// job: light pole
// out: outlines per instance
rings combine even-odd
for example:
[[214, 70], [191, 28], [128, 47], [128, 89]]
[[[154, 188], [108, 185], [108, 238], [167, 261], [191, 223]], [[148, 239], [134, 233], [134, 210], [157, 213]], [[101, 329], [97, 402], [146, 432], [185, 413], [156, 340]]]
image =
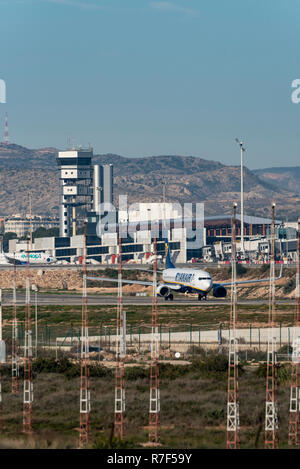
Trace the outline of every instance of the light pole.
[[162, 181], [163, 193], [163, 220], [162, 233], [162, 237], [166, 239], [168, 238], [168, 233], [166, 229], [166, 180], [164, 177]]
[[244, 197], [243, 178], [243, 151], [244, 153], [245, 149], [243, 146], [243, 142], [236, 138], [235, 140], [238, 144], [240, 148], [241, 169], [241, 252], [244, 253]]
[[[98, 186], [97, 189], [97, 210], [99, 218], [99, 237], [103, 236], [102, 235], [101, 219], [102, 213], [102, 194], [103, 188], [100, 186]], [[103, 257], [100, 258], [103, 259]]]
[[35, 355], [37, 359], [37, 353], [38, 337], [38, 333], [37, 316], [37, 294], [39, 290], [38, 286], [36, 285], [32, 285], [32, 289], [35, 293]]

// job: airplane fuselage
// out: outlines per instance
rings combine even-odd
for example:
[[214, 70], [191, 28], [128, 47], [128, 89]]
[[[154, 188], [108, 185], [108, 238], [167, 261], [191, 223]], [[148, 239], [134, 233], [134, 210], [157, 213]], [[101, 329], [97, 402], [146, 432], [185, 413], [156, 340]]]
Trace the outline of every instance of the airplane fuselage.
[[[29, 263], [32, 264], [47, 264], [55, 262], [55, 258], [44, 253], [33, 252], [29, 252]], [[27, 264], [27, 253], [25, 252], [18, 252], [14, 254], [10, 253], [4, 254], [10, 263], [14, 263], [14, 259], [16, 263], [23, 264]]]
[[207, 272], [203, 270], [197, 269], [190, 269], [171, 268], [163, 270], [162, 276], [163, 282], [167, 285], [172, 289], [179, 291], [183, 293], [196, 293], [201, 294], [205, 296], [211, 290], [213, 286], [213, 281], [211, 275]]

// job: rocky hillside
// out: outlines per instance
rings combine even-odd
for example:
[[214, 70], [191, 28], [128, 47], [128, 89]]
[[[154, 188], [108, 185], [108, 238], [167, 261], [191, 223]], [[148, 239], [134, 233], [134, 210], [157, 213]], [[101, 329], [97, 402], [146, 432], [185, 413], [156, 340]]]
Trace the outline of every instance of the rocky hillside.
[[280, 167], [261, 169], [253, 171], [261, 180], [270, 184], [274, 187], [279, 188], [284, 188], [296, 194], [300, 194], [300, 166], [298, 167]]
[[[162, 182], [164, 178], [167, 183], [167, 200], [174, 202], [204, 202], [206, 215], [211, 215], [223, 213], [231, 213], [233, 200], [239, 202], [240, 178], [239, 166], [227, 166], [217, 162], [191, 156], [185, 157], [175, 155], [134, 158], [129, 158], [111, 154], [105, 155], [95, 155], [94, 163], [110, 163], [114, 164], [115, 197], [116, 203], [120, 194], [128, 194], [129, 204], [136, 201], [147, 202], [156, 202], [162, 200]], [[18, 212], [25, 213], [28, 209], [28, 191], [32, 193], [33, 211], [37, 213], [52, 214], [57, 214], [58, 198], [58, 173], [55, 159], [57, 152], [56, 148], [29, 149], [14, 144], [6, 145], [0, 144], [0, 215], [7, 215]], [[245, 210], [247, 214], [270, 216], [270, 205], [273, 200], [277, 203], [277, 216], [287, 217], [291, 220], [297, 219], [300, 213], [300, 193], [290, 189], [286, 184], [277, 184], [261, 175], [245, 168]]]

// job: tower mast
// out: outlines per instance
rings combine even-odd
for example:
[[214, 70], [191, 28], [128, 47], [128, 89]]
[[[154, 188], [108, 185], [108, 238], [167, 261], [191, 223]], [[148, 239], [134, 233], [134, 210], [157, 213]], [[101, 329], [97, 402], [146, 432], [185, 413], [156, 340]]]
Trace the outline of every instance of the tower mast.
[[274, 218], [275, 212], [275, 205], [273, 202], [272, 207], [271, 243], [270, 270], [269, 305], [268, 332], [267, 357], [266, 393], [265, 424], [265, 449], [273, 449], [277, 448], [278, 444], [277, 432], [278, 428], [277, 403], [277, 359], [276, 352], [275, 321], [275, 227], [275, 222]]
[[114, 424], [114, 436], [122, 440], [124, 438], [125, 428], [125, 410], [126, 406], [125, 399], [125, 379], [124, 374], [126, 350], [126, 340], [125, 317], [123, 309], [122, 282], [122, 241], [120, 233], [119, 235], [118, 246], [119, 250], [118, 261], [118, 293], [117, 316], [116, 345], [116, 358], [115, 381], [115, 401]]
[[19, 356], [18, 333], [18, 322], [17, 315], [16, 292], [16, 267], [15, 256], [14, 259], [14, 267], [13, 290], [13, 307], [12, 330], [12, 393], [15, 394], [19, 392]]
[[4, 144], [9, 144], [9, 140], [8, 123], [8, 115], [6, 112], [5, 117], [5, 122], [4, 139]]
[[26, 277], [26, 295], [25, 318], [25, 333], [24, 356], [24, 383], [23, 406], [23, 432], [28, 434], [32, 433], [32, 412], [33, 392], [32, 369], [32, 338], [31, 319], [30, 296], [30, 287], [29, 264], [29, 244], [27, 239], [27, 254]]
[[154, 253], [153, 276], [153, 285], [152, 308], [152, 319], [151, 342], [151, 352], [150, 375], [150, 395], [149, 418], [149, 443], [159, 443], [160, 439], [160, 398], [159, 375], [159, 344], [158, 321], [157, 294], [157, 242], [155, 237], [154, 240]]
[[86, 239], [87, 235], [86, 226], [87, 223], [85, 219], [84, 224], [84, 244], [83, 267], [83, 279], [82, 302], [82, 313], [81, 336], [81, 357], [80, 361], [81, 365], [80, 392], [80, 419], [79, 442], [79, 448], [82, 448], [89, 443], [90, 433], [90, 412], [91, 408], [90, 401], [90, 385], [89, 352], [88, 320], [87, 303], [87, 264], [86, 260], [87, 254]]
[[238, 340], [236, 336], [237, 306], [236, 268], [236, 212], [237, 204], [234, 202], [233, 209], [232, 236], [232, 255], [231, 266], [232, 270], [231, 293], [230, 327], [229, 353], [228, 368], [228, 381], [227, 404], [227, 439], [226, 443], [227, 449], [239, 449], [240, 445], [239, 403], [238, 388]]
[[[288, 441], [289, 445], [293, 445], [297, 446], [300, 445], [300, 339], [299, 335], [300, 319], [300, 219], [298, 219], [297, 249], [296, 258], [296, 281], [295, 300], [294, 321], [294, 325], [293, 329], [294, 333], [293, 342], [292, 367], [291, 377], [290, 394], [289, 426], [289, 430]], [[296, 329], [296, 328], [298, 328], [298, 333]]]

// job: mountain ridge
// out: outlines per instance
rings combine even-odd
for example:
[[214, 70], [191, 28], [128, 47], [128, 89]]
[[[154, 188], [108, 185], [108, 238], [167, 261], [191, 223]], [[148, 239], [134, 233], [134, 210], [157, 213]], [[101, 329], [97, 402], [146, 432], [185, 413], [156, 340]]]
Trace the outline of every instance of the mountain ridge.
[[[106, 154], [94, 154], [93, 164], [106, 164], [110, 163], [114, 165], [114, 191], [116, 203], [120, 194], [128, 194], [128, 203], [138, 202], [162, 202], [162, 190], [163, 180], [167, 182], [166, 200], [172, 202], [204, 202], [206, 215], [227, 214], [231, 213], [233, 201], [240, 202], [240, 165], [233, 166], [195, 156], [161, 155], [133, 158], [110, 153]], [[32, 192], [33, 212], [41, 214], [58, 215], [58, 169], [56, 163], [58, 149], [51, 147], [31, 149], [15, 144], [0, 144], [0, 214], [5, 215], [28, 212], [28, 192]], [[277, 204], [277, 216], [288, 214], [292, 219], [297, 218], [300, 211], [300, 193], [296, 193], [260, 174], [245, 167], [244, 172], [245, 211], [248, 215], [269, 216], [271, 204], [274, 200]]]

